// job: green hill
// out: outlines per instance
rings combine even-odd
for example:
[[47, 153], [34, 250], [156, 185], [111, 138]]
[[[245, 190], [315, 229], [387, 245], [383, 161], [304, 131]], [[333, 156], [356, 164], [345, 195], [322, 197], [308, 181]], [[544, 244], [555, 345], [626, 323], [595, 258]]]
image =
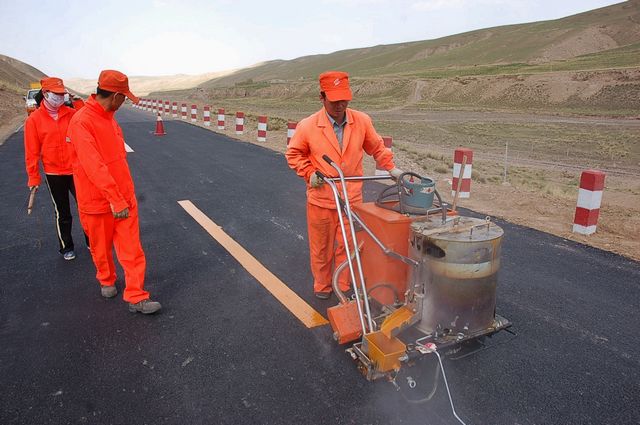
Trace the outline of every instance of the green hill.
[[443, 77], [533, 72], [640, 66], [640, 1], [633, 0], [555, 20], [489, 28], [430, 40], [346, 50], [327, 54], [308, 56], [286, 61], [276, 60], [243, 69], [221, 78], [216, 78], [201, 84], [202, 88], [226, 87], [245, 82], [296, 81], [316, 78], [318, 74], [327, 69], [342, 69], [360, 78], [395, 77]]

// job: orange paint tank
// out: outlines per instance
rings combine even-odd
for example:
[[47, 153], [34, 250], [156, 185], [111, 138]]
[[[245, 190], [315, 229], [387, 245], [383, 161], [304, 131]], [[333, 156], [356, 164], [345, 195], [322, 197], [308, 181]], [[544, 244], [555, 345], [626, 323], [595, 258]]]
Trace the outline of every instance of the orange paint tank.
[[[358, 239], [363, 242], [361, 257], [363, 272], [368, 293], [374, 299], [380, 303], [386, 305], [393, 304], [397, 293], [398, 301], [403, 302], [408, 283], [409, 267], [401, 261], [385, 254], [376, 243], [364, 230], [358, 233]], [[408, 216], [376, 206], [375, 203], [365, 203], [353, 206], [354, 210], [373, 233], [387, 248], [404, 256], [408, 255], [410, 228], [411, 223], [420, 216]]]

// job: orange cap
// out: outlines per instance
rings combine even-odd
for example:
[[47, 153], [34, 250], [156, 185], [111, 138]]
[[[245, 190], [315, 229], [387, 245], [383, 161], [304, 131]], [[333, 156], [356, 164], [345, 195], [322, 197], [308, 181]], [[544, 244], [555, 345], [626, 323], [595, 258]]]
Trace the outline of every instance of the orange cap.
[[319, 79], [320, 87], [321, 91], [325, 93], [328, 100], [334, 102], [343, 100], [348, 101], [352, 100], [352, 93], [349, 84], [349, 76], [346, 72], [336, 71], [329, 71], [320, 74]]
[[98, 87], [104, 90], [125, 94], [133, 103], [138, 103], [139, 99], [130, 92], [128, 81], [128, 77], [124, 74], [115, 70], [102, 70], [99, 76]]
[[62, 79], [55, 77], [47, 77], [40, 80], [42, 90], [50, 91], [54, 93], [62, 94], [67, 93], [63, 83]]

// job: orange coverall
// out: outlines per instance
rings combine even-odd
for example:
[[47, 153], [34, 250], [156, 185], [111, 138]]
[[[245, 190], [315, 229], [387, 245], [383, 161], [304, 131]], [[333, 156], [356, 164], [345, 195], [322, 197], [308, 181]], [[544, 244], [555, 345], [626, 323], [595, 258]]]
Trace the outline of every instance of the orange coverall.
[[[127, 162], [123, 135], [120, 127], [114, 118], [114, 111], [105, 111], [92, 94], [85, 104], [74, 116], [69, 126], [67, 138], [74, 148], [73, 171], [81, 222], [91, 241], [91, 254], [97, 270], [96, 277], [102, 286], [115, 285], [116, 275], [112, 252], [114, 245], [117, 257], [125, 272], [125, 283], [124, 300], [131, 303], [136, 303], [149, 298], [149, 293], [144, 290], [144, 280], [146, 261], [139, 237], [139, 228], [137, 206], [133, 183]], [[125, 219], [117, 219], [113, 217], [111, 206], [117, 212], [129, 207], [129, 217]]]
[[58, 111], [58, 120], [53, 120], [44, 107], [36, 109], [27, 119], [25, 123], [24, 136], [26, 170], [28, 177], [28, 186], [41, 186], [41, 178], [38, 163], [41, 158], [45, 174], [62, 175], [69, 175], [73, 173], [71, 159], [72, 149], [64, 142], [70, 120], [77, 111], [62, 104]]
[[[370, 118], [367, 114], [351, 109], [346, 110], [347, 123], [344, 128], [342, 147], [341, 149], [331, 123], [327, 116], [326, 109], [323, 109], [299, 122], [285, 154], [289, 166], [307, 182], [307, 215], [311, 270], [314, 278], [314, 292], [330, 292], [333, 270], [338, 265], [347, 259], [333, 193], [327, 183], [314, 189], [309, 183], [310, 175], [318, 170], [327, 176], [337, 177], [337, 171], [323, 159], [323, 155], [327, 155], [340, 166], [345, 176], [362, 176], [363, 172], [362, 162], [364, 152], [372, 156], [379, 168], [389, 170], [395, 167], [391, 151], [385, 148], [383, 141], [374, 128]], [[350, 203], [354, 205], [362, 202], [362, 182], [348, 182], [347, 189]], [[350, 290], [348, 270], [340, 275], [339, 286], [342, 291]], [[342, 197], [342, 187], [338, 184], [339, 193]], [[346, 226], [347, 233], [350, 241], [349, 227]], [[337, 241], [337, 247], [334, 251], [334, 245]]]

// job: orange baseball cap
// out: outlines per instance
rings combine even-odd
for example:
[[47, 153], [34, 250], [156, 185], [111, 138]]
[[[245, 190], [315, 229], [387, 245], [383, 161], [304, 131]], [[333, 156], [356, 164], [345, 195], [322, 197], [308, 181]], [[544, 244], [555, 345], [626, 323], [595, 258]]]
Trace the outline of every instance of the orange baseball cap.
[[319, 79], [320, 87], [321, 91], [325, 93], [328, 100], [334, 102], [343, 100], [348, 101], [352, 100], [352, 93], [349, 84], [349, 77], [348, 73], [339, 71], [329, 71], [320, 74]]
[[121, 93], [127, 96], [132, 102], [137, 103], [139, 102], [139, 98], [132, 94], [129, 88], [128, 77], [124, 74], [115, 70], [102, 70], [99, 76], [98, 87], [102, 89], [113, 92]]
[[47, 77], [40, 80], [42, 90], [50, 91], [54, 93], [62, 94], [66, 93], [66, 88], [64, 87], [63, 80], [59, 78], [55, 77]]

